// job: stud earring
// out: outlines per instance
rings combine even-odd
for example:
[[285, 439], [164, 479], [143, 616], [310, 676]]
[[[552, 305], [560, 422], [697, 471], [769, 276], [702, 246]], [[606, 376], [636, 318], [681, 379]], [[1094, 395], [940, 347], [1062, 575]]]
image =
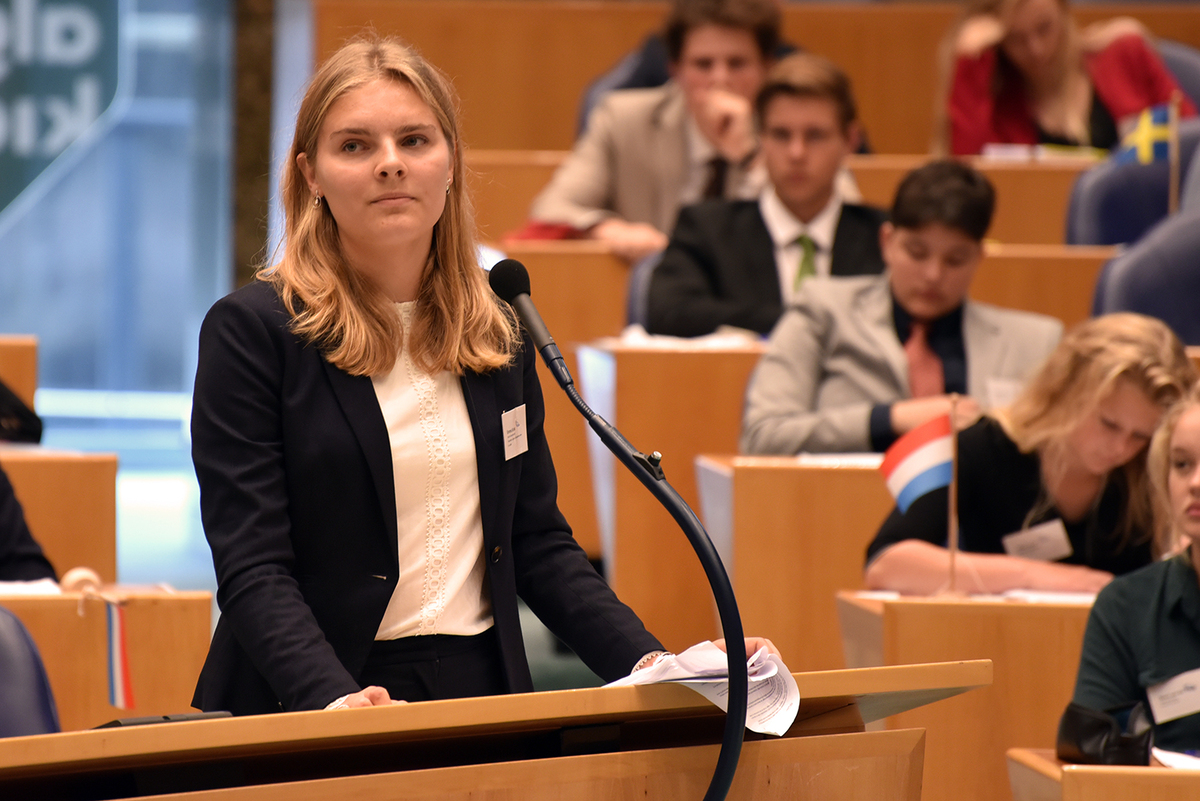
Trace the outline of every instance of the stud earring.
[[321, 196], [318, 194], [314, 194], [314, 200], [313, 204], [314, 208], [319, 208], [321, 205]]
[[451, 186], [451, 182], [448, 181], [447, 185], [446, 186], [446, 194], [448, 195], [450, 192]]

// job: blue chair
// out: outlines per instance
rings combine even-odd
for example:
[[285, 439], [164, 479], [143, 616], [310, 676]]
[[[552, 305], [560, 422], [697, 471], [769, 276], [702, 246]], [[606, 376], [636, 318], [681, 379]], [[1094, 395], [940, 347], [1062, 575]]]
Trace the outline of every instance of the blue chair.
[[[1169, 165], [1163, 161], [1150, 164], [1118, 164], [1110, 159], [1079, 175], [1073, 188], [1068, 209], [1065, 241], [1072, 245], [1103, 245], [1134, 243], [1168, 214]], [[1180, 176], [1186, 175], [1200, 141], [1200, 117], [1180, 122]]]
[[1174, 215], [1160, 223], [1137, 244], [1105, 265], [1097, 281], [1093, 302], [1093, 315], [1122, 311], [1136, 312], [1159, 318], [1170, 326], [1186, 345], [1200, 345], [1200, 247], [1200, 210], [1192, 209]]
[[659, 251], [642, 258], [631, 268], [627, 286], [626, 319], [627, 326], [636, 324], [645, 327], [647, 316], [649, 287], [653, 273], [663, 256], [663, 251]]
[[1200, 51], [1188, 45], [1173, 41], [1160, 39], [1157, 43], [1157, 48], [1167, 68], [1188, 98], [1200, 108]]
[[0, 737], [6, 737], [55, 733], [60, 731], [56, 707], [50, 685], [36, 645], [19, 619], [6, 609], [0, 607]]

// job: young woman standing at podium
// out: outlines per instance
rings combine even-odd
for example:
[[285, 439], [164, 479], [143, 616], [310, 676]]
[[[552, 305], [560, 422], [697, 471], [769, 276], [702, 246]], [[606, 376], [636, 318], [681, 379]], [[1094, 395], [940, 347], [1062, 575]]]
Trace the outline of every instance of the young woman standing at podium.
[[411, 50], [391, 40], [350, 42], [319, 68], [302, 103], [282, 188], [288, 234], [283, 256], [254, 282], [213, 305], [201, 330], [192, 429], [204, 527], [213, 552], [222, 612], [193, 702], [203, 710], [226, 709], [238, 714], [353, 706], [532, 690], [518, 619], [517, 595], [601, 677], [615, 680], [663, 649], [588, 563], [556, 505], [556, 479], [543, 430], [544, 408], [532, 348], [488, 287], [477, 261], [453, 91], [444, 77]]

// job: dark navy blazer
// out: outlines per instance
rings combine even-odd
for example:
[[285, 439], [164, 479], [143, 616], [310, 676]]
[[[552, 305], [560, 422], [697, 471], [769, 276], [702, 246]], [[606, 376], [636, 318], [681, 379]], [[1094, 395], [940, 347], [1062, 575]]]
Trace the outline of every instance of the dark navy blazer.
[[[391, 452], [386, 427], [370, 378], [345, 374], [289, 330], [286, 311], [272, 286], [258, 281], [215, 303], [202, 325], [192, 421], [193, 457], [200, 486], [202, 522], [213, 553], [222, 613], [192, 703], [202, 710], [226, 709], [238, 714], [322, 708], [340, 695], [361, 690], [357, 681], [398, 578], [397, 523]], [[557, 481], [543, 430], [544, 407], [531, 344], [527, 340], [510, 367], [463, 377], [462, 384], [476, 445], [487, 580], [509, 691], [532, 691], [518, 617], [517, 595], [603, 679], [625, 675], [643, 654], [662, 647], [592, 568], [556, 505]], [[510, 460], [504, 459], [501, 414], [525, 403], [529, 451]]]

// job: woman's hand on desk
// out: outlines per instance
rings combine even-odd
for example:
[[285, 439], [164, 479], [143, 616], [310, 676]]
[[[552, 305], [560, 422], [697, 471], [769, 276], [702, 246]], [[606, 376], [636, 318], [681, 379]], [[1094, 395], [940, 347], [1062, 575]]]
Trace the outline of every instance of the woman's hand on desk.
[[359, 708], [375, 706], [380, 706], [407, 703], [402, 700], [393, 700], [386, 689], [378, 686], [370, 686], [358, 692], [347, 695], [330, 705], [327, 709]]

